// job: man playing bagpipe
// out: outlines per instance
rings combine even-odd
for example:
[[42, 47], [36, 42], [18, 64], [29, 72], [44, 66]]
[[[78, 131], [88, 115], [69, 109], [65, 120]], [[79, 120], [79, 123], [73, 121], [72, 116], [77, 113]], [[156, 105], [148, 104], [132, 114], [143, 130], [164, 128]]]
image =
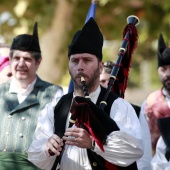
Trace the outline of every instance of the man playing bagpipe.
[[[143, 154], [143, 149], [141, 135], [141, 129], [139, 121], [133, 108], [128, 102], [112, 93], [112, 92], [108, 95], [107, 105], [103, 111], [99, 106], [105, 93], [106, 89], [100, 86], [100, 82], [99, 78], [103, 68], [102, 56], [103, 36], [97, 24], [93, 18], [90, 18], [81, 30], [76, 32], [68, 49], [69, 67], [69, 72], [74, 84], [74, 92], [63, 96], [55, 107], [51, 104], [47, 105], [43, 111], [44, 113], [49, 112], [45, 116], [39, 119], [39, 124], [35, 134], [34, 139], [29, 149], [29, 160], [40, 168], [45, 169], [76, 170], [117, 170], [126, 169], [133, 170], [137, 169], [136, 162]], [[76, 118], [69, 123], [70, 117]]]

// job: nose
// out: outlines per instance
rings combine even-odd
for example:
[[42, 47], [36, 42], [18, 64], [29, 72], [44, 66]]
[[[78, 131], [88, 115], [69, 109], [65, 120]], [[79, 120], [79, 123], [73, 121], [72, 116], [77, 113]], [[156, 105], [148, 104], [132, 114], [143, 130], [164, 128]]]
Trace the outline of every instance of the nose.
[[18, 60], [18, 65], [21, 66], [25, 64], [25, 60], [22, 58], [20, 58], [19, 62]]
[[78, 71], [84, 71], [84, 66], [83, 61], [80, 60], [78, 64]]

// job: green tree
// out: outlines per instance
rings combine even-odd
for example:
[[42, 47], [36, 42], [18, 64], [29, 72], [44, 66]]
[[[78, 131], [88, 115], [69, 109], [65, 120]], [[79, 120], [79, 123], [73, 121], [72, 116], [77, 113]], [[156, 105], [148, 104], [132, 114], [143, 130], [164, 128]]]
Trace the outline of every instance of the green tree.
[[[87, 12], [91, 4], [91, 0], [17, 0], [1, 0], [0, 13], [0, 30], [1, 38], [3, 37], [7, 43], [11, 43], [13, 37], [19, 34], [26, 33], [26, 32], [31, 34], [34, 22], [38, 20], [40, 41], [43, 57], [43, 61], [38, 73], [43, 78], [54, 83], [65, 85], [68, 85], [69, 81], [68, 70], [67, 66], [68, 62], [67, 53], [67, 48], [75, 31], [79, 29], [83, 26]], [[156, 71], [157, 47], [157, 41], [159, 33], [162, 32], [167, 43], [170, 44], [168, 37], [169, 37], [169, 30], [170, 2], [167, 0], [158, 1], [160, 0], [130, 0], [126, 1], [122, 0], [99, 0], [96, 15], [96, 19], [103, 33], [104, 37], [112, 46], [112, 41], [114, 47], [110, 48], [110, 52], [106, 47], [104, 50], [104, 60], [116, 60], [119, 46], [122, 40], [122, 34], [126, 24], [126, 18], [130, 15], [135, 15], [139, 17], [140, 21], [140, 25], [137, 27], [139, 36], [139, 42], [138, 47], [134, 53], [129, 81], [129, 86], [141, 86], [141, 78], [139, 75], [141, 71], [140, 66], [143, 63], [148, 64], [150, 69], [150, 64], [152, 64], [152, 69]], [[153, 83], [158, 82], [157, 75], [151, 75]], [[4, 14], [6, 14], [6, 19], [4, 19]]]

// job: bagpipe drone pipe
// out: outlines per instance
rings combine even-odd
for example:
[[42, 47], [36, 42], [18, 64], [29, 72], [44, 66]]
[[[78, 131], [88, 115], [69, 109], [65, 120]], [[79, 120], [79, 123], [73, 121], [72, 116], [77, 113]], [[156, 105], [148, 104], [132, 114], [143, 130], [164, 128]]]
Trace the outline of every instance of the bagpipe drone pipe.
[[[105, 100], [107, 99], [108, 95], [110, 92], [111, 91], [115, 92], [115, 90], [119, 90], [120, 91], [115, 93], [120, 95], [120, 97], [124, 98], [124, 94], [127, 86], [127, 81], [130, 67], [132, 58], [132, 54], [137, 46], [138, 42], [138, 36], [136, 27], [139, 23], [140, 22], [138, 18], [136, 16], [132, 15], [127, 18], [127, 23], [128, 23], [123, 32], [123, 38], [121, 46], [119, 49], [118, 57], [116, 63], [113, 67], [110, 78], [108, 84], [107, 91], [103, 100], [100, 107], [103, 109], [105, 106]], [[114, 83], [117, 78], [119, 83], [118, 88], [114, 90]]]

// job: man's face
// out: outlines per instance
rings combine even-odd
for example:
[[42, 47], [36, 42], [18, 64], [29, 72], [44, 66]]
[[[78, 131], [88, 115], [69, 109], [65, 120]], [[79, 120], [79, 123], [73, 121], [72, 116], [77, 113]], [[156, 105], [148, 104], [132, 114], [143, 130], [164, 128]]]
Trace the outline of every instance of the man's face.
[[170, 65], [166, 65], [158, 68], [158, 73], [161, 81], [165, 89], [170, 92]]
[[100, 76], [100, 83], [103, 87], [107, 88], [110, 77], [110, 74], [106, 73], [101, 73]]
[[99, 77], [102, 71], [103, 67], [103, 62], [98, 62], [98, 60], [96, 56], [91, 54], [85, 53], [81, 54], [77, 54], [73, 55], [70, 56], [69, 65], [69, 72], [71, 76], [74, 83], [76, 89], [77, 88], [82, 89], [82, 85], [80, 79], [83, 76], [85, 80], [87, 87], [88, 88], [93, 89], [93, 87], [97, 87], [99, 84]]
[[41, 60], [41, 58], [37, 61], [33, 58], [29, 52], [22, 51], [18, 50], [15, 50], [13, 54], [13, 56], [11, 60], [11, 68], [12, 74], [16, 79], [20, 81], [24, 81], [28, 83], [30, 83], [34, 80], [36, 76], [36, 72], [40, 64]]

